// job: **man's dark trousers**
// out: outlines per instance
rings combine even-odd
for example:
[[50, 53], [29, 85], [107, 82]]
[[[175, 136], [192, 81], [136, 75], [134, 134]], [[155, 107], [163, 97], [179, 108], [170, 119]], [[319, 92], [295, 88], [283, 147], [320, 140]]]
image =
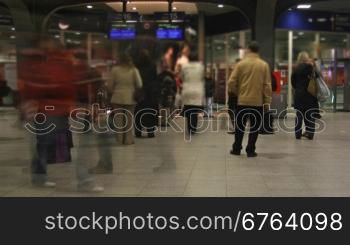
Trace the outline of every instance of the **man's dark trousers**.
[[258, 140], [259, 131], [262, 125], [263, 111], [263, 107], [249, 106], [243, 106], [239, 105], [236, 110], [235, 137], [235, 142], [233, 145], [233, 151], [240, 152], [242, 148], [242, 144], [246, 126], [249, 119], [250, 123], [250, 129], [248, 145], [246, 149], [246, 153], [255, 153], [257, 138]]

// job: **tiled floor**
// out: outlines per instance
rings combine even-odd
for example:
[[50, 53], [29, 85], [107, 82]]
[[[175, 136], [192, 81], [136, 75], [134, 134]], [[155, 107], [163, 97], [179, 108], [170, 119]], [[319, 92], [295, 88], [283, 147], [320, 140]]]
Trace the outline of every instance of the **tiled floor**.
[[[49, 166], [49, 177], [57, 183], [57, 188], [50, 190], [33, 188], [30, 184], [28, 171], [30, 159], [29, 142], [23, 131], [14, 126], [15, 116], [10, 114], [0, 115], [1, 134], [0, 139], [1, 152], [0, 159], [0, 196], [12, 197], [17, 196], [47, 196], [51, 197], [66, 196], [79, 196], [170, 197], [263, 197], [295, 196], [299, 197], [310, 196], [314, 197], [325, 196], [350, 196], [350, 163], [349, 159], [350, 141], [350, 113], [329, 113], [324, 118], [327, 127], [325, 131], [317, 135], [315, 141], [302, 140], [298, 141], [294, 139], [293, 134], [281, 132], [273, 136], [260, 136], [258, 146], [259, 157], [255, 159], [249, 159], [244, 155], [237, 157], [228, 154], [234, 137], [227, 134], [224, 129], [217, 132], [206, 132], [192, 138], [191, 142], [185, 142], [183, 134], [173, 132], [159, 133], [155, 139], [140, 139], [136, 141], [136, 145], [124, 147], [116, 146], [112, 148], [115, 171], [113, 175], [107, 175], [97, 176], [97, 182], [104, 185], [105, 192], [97, 195], [76, 192], [75, 188], [76, 182], [73, 164]], [[98, 160], [98, 155], [95, 147], [86, 148], [87, 165], [93, 166]], [[293, 118], [286, 120], [289, 126], [293, 125]], [[73, 156], [77, 155], [74, 149]]]

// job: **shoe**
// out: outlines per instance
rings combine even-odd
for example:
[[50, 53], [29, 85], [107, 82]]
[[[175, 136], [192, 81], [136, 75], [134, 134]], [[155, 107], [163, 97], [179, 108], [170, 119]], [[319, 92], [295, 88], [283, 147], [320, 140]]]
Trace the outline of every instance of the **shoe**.
[[301, 136], [299, 136], [295, 138], [298, 140], [301, 140]]
[[312, 136], [308, 133], [306, 132], [301, 136], [304, 137], [310, 140], [313, 140], [313, 136]]
[[89, 173], [92, 174], [111, 174], [113, 173], [113, 169], [109, 169], [101, 166], [99, 165], [91, 169], [89, 169]]
[[259, 155], [255, 152], [251, 152], [253, 153], [247, 153], [247, 157], [250, 158], [254, 158], [258, 156]]
[[38, 183], [33, 183], [34, 186], [40, 188], [55, 188], [57, 186], [55, 182], [51, 182], [47, 181], [45, 182], [40, 184]]
[[153, 133], [149, 133], [148, 136], [148, 138], [155, 138], [155, 134]]
[[227, 134], [233, 135], [236, 133], [234, 131], [230, 131], [226, 133], [229, 133]]
[[230, 153], [232, 155], [240, 156], [241, 154], [241, 152], [239, 151], [231, 150]]
[[194, 135], [198, 133], [194, 130], [190, 130], [190, 135]]

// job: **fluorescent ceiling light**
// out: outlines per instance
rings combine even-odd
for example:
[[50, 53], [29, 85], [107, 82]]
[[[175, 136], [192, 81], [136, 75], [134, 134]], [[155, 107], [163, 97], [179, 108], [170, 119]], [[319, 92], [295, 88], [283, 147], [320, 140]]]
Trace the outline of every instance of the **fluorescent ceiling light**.
[[299, 9], [310, 9], [312, 5], [310, 4], [301, 4], [296, 7]]
[[222, 4], [218, 4], [218, 8], [224, 8], [224, 5]]
[[94, 7], [91, 5], [87, 5], [88, 10], [89, 9], [92, 9]]

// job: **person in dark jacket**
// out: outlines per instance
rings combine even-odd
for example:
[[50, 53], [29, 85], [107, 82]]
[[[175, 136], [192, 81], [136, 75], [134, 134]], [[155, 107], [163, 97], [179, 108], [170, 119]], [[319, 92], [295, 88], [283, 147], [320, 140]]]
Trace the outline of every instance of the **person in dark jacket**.
[[[230, 119], [231, 122], [233, 127], [233, 130], [228, 132], [228, 134], [235, 134], [234, 128], [235, 122], [235, 111], [237, 107], [238, 99], [238, 98], [235, 94], [229, 93], [228, 94], [228, 112]], [[242, 60], [238, 58], [239, 59], [236, 59], [235, 63], [232, 70], [234, 71], [236, 65]]]
[[139, 71], [143, 82], [143, 99], [136, 105], [135, 112], [135, 134], [138, 138], [142, 137], [142, 130], [145, 129], [148, 133], [148, 137], [151, 138], [155, 137], [155, 133], [156, 127], [158, 123], [158, 105], [159, 91], [157, 83], [157, 71], [156, 64], [152, 60], [149, 53], [147, 49], [142, 49], [139, 54], [138, 60], [135, 60], [135, 64]]
[[[264, 122], [259, 133], [263, 135], [270, 135], [274, 134], [274, 119], [273, 114], [271, 110], [264, 112], [264, 119], [263, 117]], [[272, 71], [271, 76], [271, 80], [272, 92], [276, 92], [277, 90], [277, 80], [274, 73]]]
[[206, 108], [207, 116], [209, 117], [213, 117], [213, 100], [215, 87], [215, 83], [213, 79], [211, 74], [210, 73], [206, 75], [205, 80], [205, 88], [206, 104]]
[[[308, 89], [310, 81], [314, 73], [314, 67], [312, 62], [307, 52], [301, 52], [298, 57], [298, 63], [292, 75], [292, 85], [294, 89], [294, 106], [296, 110], [296, 122], [295, 131], [296, 139], [301, 139], [301, 137], [305, 137], [309, 139], [309, 140], [313, 140], [315, 131], [315, 120], [317, 116], [319, 109], [318, 99], [309, 93]], [[303, 135], [302, 130], [303, 122], [305, 125], [306, 131]]]

